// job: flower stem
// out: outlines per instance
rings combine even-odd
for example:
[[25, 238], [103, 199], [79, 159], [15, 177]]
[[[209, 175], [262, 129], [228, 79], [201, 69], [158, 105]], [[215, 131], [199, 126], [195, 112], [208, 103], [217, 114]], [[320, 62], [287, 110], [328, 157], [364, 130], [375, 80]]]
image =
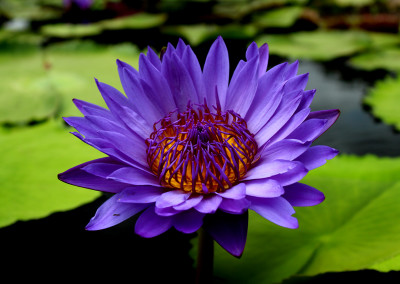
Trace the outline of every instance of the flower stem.
[[199, 229], [199, 240], [197, 260], [196, 284], [205, 284], [203, 283], [211, 284], [213, 279], [213, 268], [214, 246], [214, 239], [203, 229]]

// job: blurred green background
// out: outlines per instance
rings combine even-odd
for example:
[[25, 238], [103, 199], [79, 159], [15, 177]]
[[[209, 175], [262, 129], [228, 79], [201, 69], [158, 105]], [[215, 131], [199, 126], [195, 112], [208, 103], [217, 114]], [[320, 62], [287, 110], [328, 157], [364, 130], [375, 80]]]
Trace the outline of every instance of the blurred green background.
[[94, 77], [121, 90], [115, 60], [119, 59], [137, 67], [139, 54], [149, 46], [158, 52], [170, 42], [175, 46], [179, 37], [192, 46], [202, 65], [212, 42], [221, 34], [229, 48], [231, 73], [251, 42], [268, 43], [270, 52], [269, 66], [298, 59], [300, 63], [300, 73], [311, 72], [307, 89], [318, 89], [312, 110], [340, 108], [343, 113], [337, 123], [315, 143], [337, 147], [341, 155], [307, 176], [304, 182], [321, 189], [327, 195], [324, 204], [311, 208], [297, 208], [296, 215], [300, 224], [300, 230], [282, 229], [251, 213], [248, 241], [243, 257], [239, 261], [216, 247], [215, 283], [329, 283], [374, 280], [381, 283], [398, 283], [400, 266], [400, 137], [398, 132], [400, 128], [400, 0], [260, 0], [256, 1], [236, 0], [151, 0], [147, 1], [97, 0], [74, 1], [50, 0], [0, 0], [0, 239], [2, 243], [2, 258], [7, 261], [2, 277], [9, 275], [24, 281], [40, 280], [103, 281], [160, 282], [193, 283], [196, 235], [183, 235], [171, 230], [162, 236], [147, 240], [133, 234], [134, 219], [100, 232], [87, 232], [83, 228], [107, 196], [93, 191], [73, 187], [58, 181], [57, 174], [71, 167], [103, 155], [73, 137], [61, 117], [80, 115], [72, 102], [73, 97], [105, 106], [94, 82]]

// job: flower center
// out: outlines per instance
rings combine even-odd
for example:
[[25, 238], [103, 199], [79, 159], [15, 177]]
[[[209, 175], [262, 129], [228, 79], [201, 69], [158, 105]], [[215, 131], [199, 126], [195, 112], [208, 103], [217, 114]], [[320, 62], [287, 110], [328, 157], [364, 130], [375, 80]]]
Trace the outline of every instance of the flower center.
[[[147, 160], [151, 170], [158, 176], [160, 184], [168, 188], [177, 188], [187, 192], [205, 194], [215, 192], [222, 192], [236, 184], [248, 171], [258, 148], [253, 135], [248, 130], [245, 120], [232, 111], [221, 112], [220, 108], [216, 108], [216, 113], [212, 113], [206, 104], [197, 106], [196, 110], [192, 105], [188, 105], [186, 112], [175, 114], [174, 112], [169, 114], [154, 125], [154, 131], [146, 141], [147, 147]], [[171, 118], [176, 115], [176, 119]]]

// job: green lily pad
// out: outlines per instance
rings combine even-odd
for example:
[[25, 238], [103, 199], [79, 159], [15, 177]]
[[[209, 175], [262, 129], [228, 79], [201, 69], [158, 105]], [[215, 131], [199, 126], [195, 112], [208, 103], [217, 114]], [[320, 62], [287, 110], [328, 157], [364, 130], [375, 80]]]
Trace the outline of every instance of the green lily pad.
[[55, 90], [60, 94], [61, 100], [61, 104], [60, 115], [65, 116], [81, 115], [72, 102], [72, 98], [88, 101], [99, 105], [106, 106], [96, 86], [94, 79], [95, 78], [116, 88], [122, 90], [115, 59], [119, 59], [130, 64], [134, 67], [137, 67], [139, 54], [139, 50], [134, 46], [130, 44], [124, 44], [106, 47], [100, 47], [89, 42], [88, 44], [76, 42], [56, 45], [46, 51], [46, 59], [49, 63], [51, 67], [48, 72]]
[[368, 92], [364, 99], [364, 103], [370, 106], [372, 110], [373, 115], [378, 118], [382, 119], [386, 123], [392, 125], [398, 130], [400, 130], [400, 103], [399, 105], [400, 97], [400, 77], [394, 78], [388, 77], [387, 79], [377, 82], [375, 86]]
[[305, 8], [298, 6], [288, 6], [290, 7], [285, 7], [265, 12], [260, 14], [256, 14], [253, 18], [253, 23], [259, 26], [267, 28], [287, 28], [292, 26], [300, 16]]
[[378, 69], [383, 69], [392, 71], [396, 72], [400, 72], [400, 61], [396, 59], [400, 57], [400, 48], [386, 48], [388, 49], [376, 50], [370, 52], [364, 53], [357, 56], [350, 58], [349, 62], [353, 66], [357, 68], [365, 70], [370, 71]]
[[6, 226], [18, 221], [23, 221], [45, 217], [54, 212], [69, 210], [92, 201], [101, 194], [91, 190], [73, 187], [62, 182], [57, 179], [57, 174], [69, 168], [92, 159], [99, 158], [99, 152], [79, 141], [58, 123], [52, 121], [41, 125], [21, 129], [5, 130], [0, 130], [0, 148], [2, 149], [0, 171], [0, 227]]
[[398, 179], [400, 158], [378, 158], [374, 156], [357, 157], [353, 156], [339, 156], [320, 168], [309, 173], [303, 181], [325, 192], [326, 200], [318, 206], [303, 208], [297, 208], [295, 216], [299, 219], [300, 228], [295, 230], [283, 228], [271, 223], [254, 213], [249, 216], [249, 231], [245, 250], [241, 259], [236, 259], [217, 246], [215, 258], [215, 276], [229, 283], [278, 283], [284, 279], [294, 275], [313, 276], [321, 273], [357, 270], [371, 268], [379, 268], [378, 263], [386, 264], [386, 270], [398, 268], [388, 261], [400, 254], [400, 221], [400, 183]]
[[268, 43], [270, 53], [281, 56], [299, 59], [310, 59], [323, 61], [327, 60], [331, 60], [338, 57], [349, 56], [365, 49], [371, 45], [371, 40], [368, 34], [355, 31], [331, 31], [317, 30], [319, 31], [307, 32], [301, 32], [285, 35], [262, 35], [255, 40], [259, 44]]
[[59, 24], [52, 24], [46, 25], [41, 28], [41, 33], [46, 36], [52, 37], [65, 38], [76, 38], [81, 37], [99, 35], [102, 31], [102, 27], [97, 24], [92, 23], [88, 24], [79, 24], [61, 23]]
[[2, 79], [2, 84], [0, 84], [0, 123], [17, 124], [22, 124], [34, 120], [43, 120], [55, 114], [60, 106], [60, 98], [54, 90], [43, 66], [43, 61], [39, 53], [29, 53], [22, 55], [12, 56], [8, 53], [0, 53], [0, 75]]
[[191, 45], [196, 46], [208, 40], [214, 39], [220, 35], [224, 37], [224, 39], [250, 39], [254, 37], [257, 32], [257, 28], [253, 25], [240, 25], [232, 24], [224, 26], [201, 24], [196, 25], [190, 25], [170, 26], [163, 29], [164, 33], [182, 37], [186, 39]]
[[139, 13], [131, 16], [128, 16], [117, 18], [106, 20], [104, 20], [98, 23], [102, 28], [111, 30], [130, 29], [147, 29], [157, 27], [163, 24], [167, 19], [167, 14], [155, 14], [143, 13]]

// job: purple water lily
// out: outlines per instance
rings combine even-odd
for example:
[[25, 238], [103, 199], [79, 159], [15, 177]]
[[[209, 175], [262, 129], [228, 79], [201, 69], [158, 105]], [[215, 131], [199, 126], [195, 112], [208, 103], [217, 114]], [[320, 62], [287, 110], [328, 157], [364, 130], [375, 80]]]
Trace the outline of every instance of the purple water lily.
[[298, 62], [280, 64], [266, 71], [268, 62], [268, 45], [259, 47], [253, 42], [246, 51], [246, 61], [240, 61], [229, 82], [229, 62], [228, 53], [224, 40], [220, 37], [212, 44], [202, 69], [190, 46], [179, 40], [176, 48], [169, 44], [161, 60], [151, 48], [148, 53], [140, 55], [138, 70], [121, 61], [117, 60], [119, 74], [126, 96], [109, 85], [95, 81], [109, 109], [78, 100], [73, 101], [85, 117], [69, 117], [64, 120], [79, 132], [72, 132], [79, 138], [108, 156], [81, 164], [59, 175], [59, 179], [69, 184], [115, 194], [98, 209], [87, 226], [86, 230], [99, 230], [113, 226], [139, 213], [134, 231], [139, 235], [148, 238], [162, 234], [173, 227], [184, 233], [193, 233], [202, 227], [207, 232], [225, 249], [234, 256], [241, 256], [246, 242], [248, 219], [248, 209], [253, 210], [266, 219], [283, 227], [298, 228], [298, 221], [293, 215], [295, 206], [312, 206], [324, 201], [324, 194], [312, 187], [299, 182], [309, 171], [322, 165], [328, 160], [337, 155], [338, 151], [327, 146], [311, 146], [312, 142], [330, 127], [339, 116], [339, 110], [310, 111], [310, 105], [316, 90], [305, 90], [308, 74], [297, 75]]

